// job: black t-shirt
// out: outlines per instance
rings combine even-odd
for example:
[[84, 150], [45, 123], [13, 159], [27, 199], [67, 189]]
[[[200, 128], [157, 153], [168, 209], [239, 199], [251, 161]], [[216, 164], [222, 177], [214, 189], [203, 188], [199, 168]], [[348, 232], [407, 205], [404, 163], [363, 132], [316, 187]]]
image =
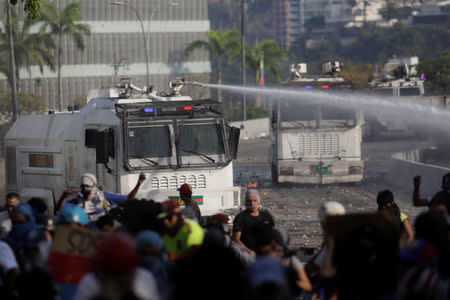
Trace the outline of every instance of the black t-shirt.
[[427, 206], [431, 207], [437, 204], [437, 203], [441, 203], [445, 205], [447, 208], [448, 214], [450, 214], [450, 192], [446, 190], [442, 190], [434, 195], [429, 203], [429, 205]]
[[254, 230], [254, 228], [261, 224], [267, 225], [274, 226], [273, 218], [269, 212], [262, 210], [260, 211], [258, 216], [252, 216], [248, 210], [241, 212], [235, 217], [233, 225], [233, 232], [241, 232], [241, 236], [240, 240], [251, 250], [255, 251], [256, 245], [256, 240]]

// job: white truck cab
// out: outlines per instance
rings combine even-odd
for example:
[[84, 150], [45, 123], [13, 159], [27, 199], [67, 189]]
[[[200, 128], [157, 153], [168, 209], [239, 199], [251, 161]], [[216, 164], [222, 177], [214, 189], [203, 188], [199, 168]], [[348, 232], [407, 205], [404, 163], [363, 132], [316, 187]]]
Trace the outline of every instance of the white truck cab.
[[79, 189], [81, 175], [88, 172], [96, 175], [103, 190], [126, 195], [132, 190], [141, 171], [146, 174], [147, 180], [142, 184], [137, 197], [162, 201], [171, 198], [178, 198], [177, 188], [184, 183], [189, 183], [193, 189], [193, 198], [199, 205], [202, 215], [208, 215], [240, 206], [240, 187], [233, 187], [233, 170], [232, 161], [236, 156], [239, 137], [239, 128], [227, 128], [222, 113], [222, 103], [211, 100], [194, 100], [179, 93], [184, 81], [172, 82], [172, 91], [168, 94], [136, 88], [130, 83], [122, 85], [120, 89], [111, 89], [98, 93], [90, 93], [93, 98], [78, 112], [20, 116], [5, 137], [7, 190], [18, 192], [23, 198], [40, 197], [45, 199], [51, 210], [64, 189]]

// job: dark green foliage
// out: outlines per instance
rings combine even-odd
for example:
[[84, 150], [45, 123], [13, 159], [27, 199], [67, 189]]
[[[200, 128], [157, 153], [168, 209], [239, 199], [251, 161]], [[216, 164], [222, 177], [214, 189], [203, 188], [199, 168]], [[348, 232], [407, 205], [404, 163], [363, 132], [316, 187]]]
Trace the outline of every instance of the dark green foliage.
[[[40, 15], [40, 10], [42, 1], [40, 0], [22, 0], [20, 1], [24, 3], [24, 9], [27, 13], [29, 17], [30, 18], [34, 19], [39, 17]], [[16, 5], [18, 1], [16, 0], [10, 0], [10, 2], [12, 5]]]
[[419, 74], [425, 74], [425, 89], [427, 92], [427, 94], [444, 95], [450, 95], [450, 50], [446, 50], [439, 53], [437, 58], [430, 59], [422, 62], [418, 64], [418, 70]]
[[314, 61], [322, 61], [332, 58], [339, 58], [352, 61], [355, 63], [371, 63], [384, 64], [388, 59], [394, 55], [399, 56], [417, 56], [422, 60], [431, 58], [439, 51], [445, 50], [450, 48], [450, 30], [447, 26], [429, 25], [405, 25], [401, 23], [397, 23], [391, 28], [379, 28], [369, 23], [365, 29], [360, 29], [350, 34], [355, 36], [353, 41], [344, 47], [339, 38], [339, 31], [334, 34], [317, 48], [307, 49], [306, 45], [306, 41], [314, 37], [311, 35], [302, 35], [295, 44], [292, 50], [297, 57], [301, 57], [303, 61], [309, 62]]

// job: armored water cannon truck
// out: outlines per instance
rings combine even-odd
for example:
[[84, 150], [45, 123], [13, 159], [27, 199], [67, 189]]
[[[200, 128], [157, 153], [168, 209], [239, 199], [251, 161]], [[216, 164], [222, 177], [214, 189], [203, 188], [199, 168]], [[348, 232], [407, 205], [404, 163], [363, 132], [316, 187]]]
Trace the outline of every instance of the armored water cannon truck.
[[240, 129], [226, 126], [222, 111], [222, 103], [212, 100], [195, 100], [180, 94], [185, 79], [179, 79], [170, 83], [171, 90], [167, 93], [160, 93], [150, 87], [140, 88], [133, 85], [130, 80], [126, 80], [118, 87], [89, 93], [90, 98], [86, 105], [78, 112], [20, 116], [5, 136], [7, 190], [17, 192], [25, 199], [32, 197], [43, 197], [51, 210], [64, 189], [78, 189], [80, 185], [80, 176], [87, 172], [95, 174], [104, 191], [127, 195], [135, 185], [141, 171], [148, 177], [141, 187], [137, 197], [161, 201], [171, 198], [178, 198], [177, 188], [184, 183], [189, 183], [193, 189], [193, 199], [198, 203], [203, 215], [240, 207], [240, 187], [233, 187], [233, 171], [232, 160], [236, 158]]
[[271, 117], [270, 133], [272, 144], [271, 150], [272, 162], [272, 177], [275, 182], [298, 183], [325, 184], [344, 182], [357, 182], [363, 179], [363, 162], [361, 158], [361, 147], [362, 133], [361, 126], [363, 122], [362, 114], [358, 112], [344, 109], [318, 101], [314, 102], [314, 97], [321, 97], [319, 92], [334, 93], [354, 91], [354, 84], [340, 75], [341, 62], [328, 62], [322, 66], [323, 74], [319, 75], [306, 75], [306, 64], [291, 65], [290, 79], [282, 84], [282, 87], [300, 91], [297, 99], [278, 99], [274, 104]]
[[423, 74], [417, 76], [416, 66], [419, 62], [418, 57], [411, 57], [397, 58], [395, 57], [388, 60], [388, 61], [384, 66], [384, 75], [382, 80], [375, 80], [370, 83], [373, 93], [377, 95], [394, 96], [409, 96], [407, 97], [416, 96], [423, 96], [425, 92], [423, 82], [424, 78]]

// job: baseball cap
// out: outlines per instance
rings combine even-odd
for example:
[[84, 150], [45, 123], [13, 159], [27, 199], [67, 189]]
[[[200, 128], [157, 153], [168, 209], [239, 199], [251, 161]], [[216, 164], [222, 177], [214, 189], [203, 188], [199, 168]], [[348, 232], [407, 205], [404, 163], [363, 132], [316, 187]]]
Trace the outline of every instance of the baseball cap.
[[180, 204], [179, 203], [178, 199], [171, 199], [164, 201], [162, 204], [163, 212], [157, 215], [158, 220], [159, 219], [163, 219], [167, 217], [167, 216], [171, 214], [175, 214], [181, 212]]
[[179, 194], [186, 195], [192, 195], [192, 189], [191, 185], [190, 185], [186, 183], [180, 186], [180, 188], [176, 189], [181, 193]]
[[248, 279], [251, 287], [255, 288], [263, 284], [268, 283], [273, 283], [279, 286], [283, 286], [286, 280], [284, 271], [282, 265], [278, 262], [272, 258], [266, 256], [266, 257], [259, 258], [249, 267], [248, 272]]

